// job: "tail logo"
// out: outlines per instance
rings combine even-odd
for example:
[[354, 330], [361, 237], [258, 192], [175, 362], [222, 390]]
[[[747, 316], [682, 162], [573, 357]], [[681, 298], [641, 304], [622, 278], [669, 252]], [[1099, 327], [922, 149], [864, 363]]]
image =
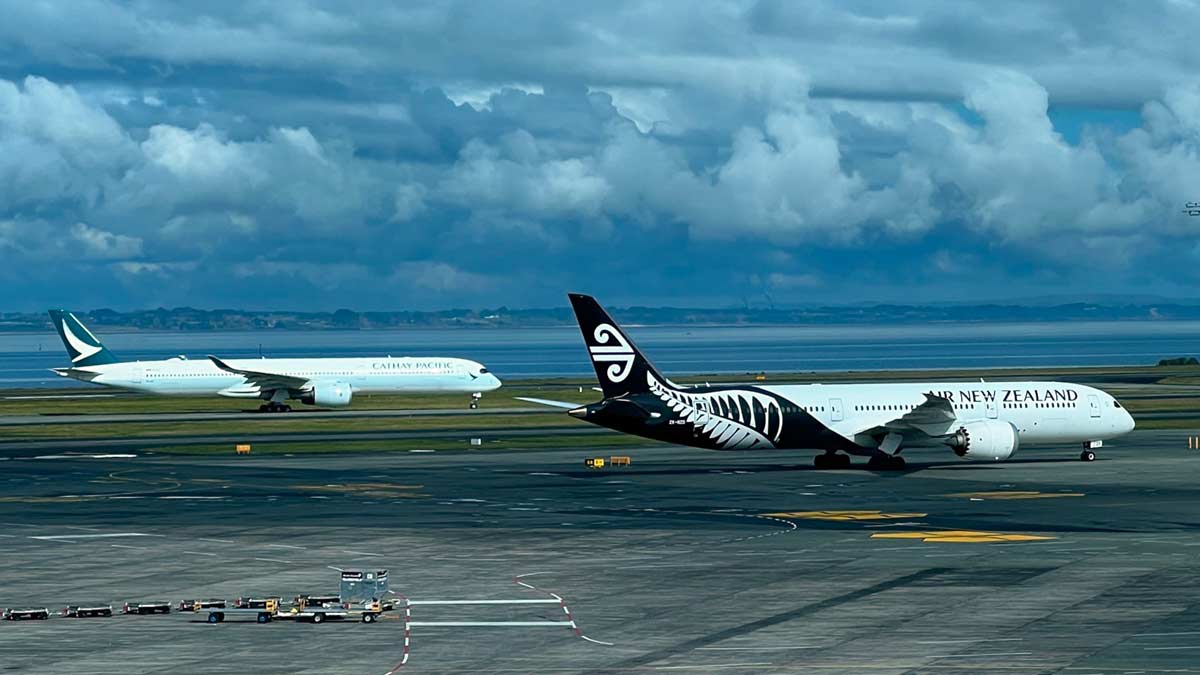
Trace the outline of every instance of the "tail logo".
[[101, 351], [102, 346], [89, 344], [74, 334], [71, 329], [70, 323], [64, 320], [62, 324], [63, 333], [66, 340], [70, 346], [77, 354], [72, 358], [72, 362], [78, 362], [92, 356]]
[[601, 323], [595, 329], [593, 335], [594, 339], [597, 344], [589, 347], [592, 360], [596, 363], [611, 363], [605, 372], [609, 381], [615, 384], [624, 381], [630, 373], [635, 359], [635, 353], [631, 345], [611, 324]]

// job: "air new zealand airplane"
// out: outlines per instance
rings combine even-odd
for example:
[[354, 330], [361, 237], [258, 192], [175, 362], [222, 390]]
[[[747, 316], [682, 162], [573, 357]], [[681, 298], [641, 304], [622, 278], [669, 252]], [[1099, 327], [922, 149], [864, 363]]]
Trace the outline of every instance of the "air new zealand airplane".
[[661, 441], [716, 450], [818, 450], [814, 464], [819, 468], [849, 467], [851, 455], [869, 457], [868, 466], [881, 469], [903, 469], [902, 449], [914, 447], [944, 447], [963, 459], [999, 461], [1010, 458], [1022, 443], [1083, 445], [1081, 460], [1092, 461], [1103, 441], [1132, 431], [1135, 421], [1113, 397], [1095, 388], [1063, 382], [976, 382], [859, 384], [679, 386], [660, 374], [592, 296], [568, 294], [605, 398], [585, 406], [541, 399], [522, 399], [568, 409], [571, 416], [611, 429]]

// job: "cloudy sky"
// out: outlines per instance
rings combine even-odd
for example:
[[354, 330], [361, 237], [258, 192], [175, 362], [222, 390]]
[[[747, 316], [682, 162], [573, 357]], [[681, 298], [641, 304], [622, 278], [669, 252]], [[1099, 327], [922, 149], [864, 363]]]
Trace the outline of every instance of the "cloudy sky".
[[1200, 296], [1200, 221], [1181, 212], [1200, 197], [1200, 4], [1194, 0], [826, 1], [758, 0], [613, 2], [305, 2], [208, 0], [202, 3], [0, 0], [0, 310], [162, 306], [379, 309], [563, 305], [565, 289], [595, 292], [613, 304], [733, 305], [881, 301], [947, 301], [1100, 293]]

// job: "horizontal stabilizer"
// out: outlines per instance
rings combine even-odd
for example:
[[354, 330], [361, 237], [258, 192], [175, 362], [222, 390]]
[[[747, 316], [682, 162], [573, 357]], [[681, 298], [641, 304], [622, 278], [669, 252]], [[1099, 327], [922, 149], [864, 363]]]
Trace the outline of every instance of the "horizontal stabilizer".
[[517, 400], [563, 409], [572, 409], [580, 407], [581, 404], [537, 398], [525, 397], [513, 397]]
[[91, 381], [98, 377], [101, 373], [81, 368], [52, 368], [51, 371], [60, 376], [82, 381]]

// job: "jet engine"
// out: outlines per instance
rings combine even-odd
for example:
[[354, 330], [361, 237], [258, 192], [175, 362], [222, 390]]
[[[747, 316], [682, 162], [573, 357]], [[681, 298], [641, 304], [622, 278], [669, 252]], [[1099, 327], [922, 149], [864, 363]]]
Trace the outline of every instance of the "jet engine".
[[1000, 461], [1010, 458], [1019, 447], [1019, 437], [1016, 429], [1010, 422], [988, 419], [967, 422], [959, 426], [948, 439], [949, 444], [956, 455], [966, 460]]
[[345, 407], [351, 403], [352, 395], [352, 389], [350, 384], [346, 382], [334, 381], [336, 382], [316, 382], [305, 395], [301, 397], [301, 401], [306, 404], [324, 407]]

